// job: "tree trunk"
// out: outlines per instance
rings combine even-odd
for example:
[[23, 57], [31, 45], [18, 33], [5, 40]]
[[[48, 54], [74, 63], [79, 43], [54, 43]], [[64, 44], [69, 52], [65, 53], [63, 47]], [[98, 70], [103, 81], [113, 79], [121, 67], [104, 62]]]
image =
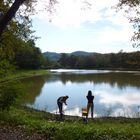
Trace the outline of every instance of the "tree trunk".
[[15, 15], [19, 8], [23, 3], [25, 0], [15, 0], [13, 4], [7, 12], [2, 18], [0, 21], [0, 39], [1, 37], [1, 36], [4, 30], [8, 24], [12, 19]]

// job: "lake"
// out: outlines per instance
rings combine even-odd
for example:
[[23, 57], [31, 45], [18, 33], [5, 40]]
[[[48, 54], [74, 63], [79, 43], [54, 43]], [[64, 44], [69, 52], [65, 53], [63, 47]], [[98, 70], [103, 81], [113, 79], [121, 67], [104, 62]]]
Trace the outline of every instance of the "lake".
[[51, 70], [49, 75], [42, 76], [38, 76], [24, 79], [23, 82], [26, 86], [28, 91], [26, 95], [23, 100], [23, 104], [29, 107], [57, 114], [58, 112], [57, 101], [57, 97], [67, 95], [70, 97], [67, 101], [68, 106], [64, 106], [64, 114], [69, 115], [77, 116], [81, 116], [81, 109], [87, 105], [87, 101], [86, 97], [88, 90], [91, 90], [94, 96], [95, 96], [94, 101], [94, 117], [112, 116], [113, 117], [121, 116], [126, 117], [140, 117], [140, 71], [120, 71], [98, 70], [71, 70], [60, 69], [56, 70]]

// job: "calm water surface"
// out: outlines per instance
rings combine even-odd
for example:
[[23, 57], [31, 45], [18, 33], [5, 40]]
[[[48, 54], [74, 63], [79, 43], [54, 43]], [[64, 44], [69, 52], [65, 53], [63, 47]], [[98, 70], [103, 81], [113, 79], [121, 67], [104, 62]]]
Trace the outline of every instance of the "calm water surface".
[[23, 103], [30, 107], [41, 110], [44, 110], [53, 113], [58, 113], [58, 110], [56, 102], [57, 98], [60, 96], [68, 95], [70, 97], [67, 101], [68, 106], [64, 106], [64, 110], [65, 114], [70, 115], [74, 115], [81, 116], [81, 108], [86, 107], [87, 101], [86, 97], [88, 90], [92, 91], [95, 97], [94, 102], [95, 106], [94, 111], [94, 117], [109, 116], [115, 116], [136, 117], [140, 117], [140, 71], [117, 71], [95, 70], [62, 70], [51, 70], [51, 74], [49, 75], [29, 78], [22, 81], [27, 85], [28, 93], [24, 99]]

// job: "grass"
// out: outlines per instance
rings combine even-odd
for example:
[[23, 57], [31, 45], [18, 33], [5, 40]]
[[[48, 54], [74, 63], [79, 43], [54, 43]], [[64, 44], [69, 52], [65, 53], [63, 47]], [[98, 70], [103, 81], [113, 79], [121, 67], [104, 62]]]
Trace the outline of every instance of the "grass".
[[43, 69], [39, 70], [17, 70], [13, 73], [7, 76], [8, 77], [0, 78], [0, 83], [13, 80], [18, 79], [20, 79], [28, 77], [37, 76], [46, 74], [49, 72], [46, 70], [41, 70]]
[[63, 121], [59, 121], [57, 120], [58, 116], [56, 115], [41, 111], [25, 108], [22, 107], [18, 108], [13, 107], [9, 112], [5, 111], [4, 112], [0, 112], [0, 124], [3, 125], [20, 125], [25, 127], [27, 131], [32, 132], [36, 132], [40, 134], [48, 135], [51, 139], [56, 140], [94, 140], [92, 139], [101, 140], [119, 140], [117, 139], [122, 140], [126, 139], [131, 140], [139, 140], [140, 138], [140, 119], [114, 118], [96, 118], [92, 121], [91, 118], [87, 124], [83, 123], [83, 122], [82, 118], [78, 117], [73, 117], [65, 116], [65, 120]]

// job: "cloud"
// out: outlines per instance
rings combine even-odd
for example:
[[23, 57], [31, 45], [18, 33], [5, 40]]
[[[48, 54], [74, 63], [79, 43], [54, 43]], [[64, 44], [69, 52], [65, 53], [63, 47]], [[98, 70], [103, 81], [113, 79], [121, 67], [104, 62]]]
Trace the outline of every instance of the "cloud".
[[106, 27], [104, 30], [98, 33], [98, 38], [102, 44], [106, 44], [110, 45], [108, 44], [112, 43], [125, 42], [123, 43], [128, 42], [130, 43], [130, 40], [133, 32], [132, 29], [129, 28], [117, 29], [110, 27]]
[[110, 115], [113, 116], [117, 117], [120, 116], [129, 117], [133, 117], [131, 118], [137, 117], [136, 114], [136, 113], [133, 108], [126, 107], [122, 107], [122, 108], [113, 109]]
[[[106, 25], [105, 27], [102, 27], [102, 29], [98, 29], [89, 35], [89, 36], [86, 41], [87, 43], [88, 48], [92, 49], [93, 51], [97, 50], [95, 51], [103, 53], [114, 52], [119, 52], [122, 48], [125, 51], [129, 52], [131, 51], [135, 51], [135, 50], [131, 45], [131, 38], [133, 34], [133, 32], [132, 28], [128, 27], [118, 27]], [[90, 33], [91, 32], [87, 33], [90, 34]]]
[[99, 102], [104, 104], [108, 106], [109, 105], [117, 104], [121, 104], [125, 106], [127, 105], [127, 106], [131, 105], [130, 106], [134, 105], [138, 105], [140, 100], [140, 95], [139, 93], [135, 93], [121, 94], [116, 94], [104, 92], [104, 93], [99, 95], [98, 93], [99, 97], [100, 95], [100, 100]]
[[[55, 42], [49, 42], [49, 36], [48, 39], [48, 46], [52, 46], [48, 49], [51, 51], [64, 52], [70, 52], [78, 50], [82, 50], [102, 52], [114, 52], [118, 52], [121, 48], [125, 51], [136, 51], [131, 47], [132, 43], [130, 42], [133, 32], [132, 27], [128, 20], [124, 15], [124, 12], [115, 12], [117, 11], [111, 7], [117, 4], [119, 0], [58, 0], [59, 3], [55, 5], [56, 12], [51, 15], [44, 10], [47, 4], [46, 1], [48, 0], [39, 0], [35, 10], [40, 11], [34, 15], [33, 19], [35, 18], [36, 20], [46, 24], [43, 30], [49, 34], [48, 27], [51, 31], [51, 34]], [[39, 46], [43, 45], [42, 46], [44, 52], [45, 51], [44, 42], [42, 38], [42, 44], [38, 41]], [[59, 33], [59, 40], [53, 36], [52, 32], [58, 35]], [[46, 40], [46, 36], [43, 36], [42, 31], [40, 36]], [[75, 35], [77, 40], [73, 40], [72, 32], [74, 36]], [[40, 25], [37, 25], [35, 31], [38, 27], [41, 28]], [[55, 29], [55, 32], [54, 32], [50, 29]], [[68, 49], [64, 49], [66, 45]], [[58, 45], [61, 46], [62, 47], [58, 47]], [[48, 21], [51, 19], [51, 22]]]
[[115, 21], [116, 15], [117, 15], [114, 9], [112, 9], [110, 8], [118, 2], [118, 0], [65, 0], [67, 1], [62, 0], [58, 0], [59, 3], [55, 5], [56, 12], [51, 15], [49, 15], [49, 13], [41, 9], [45, 9], [45, 7], [47, 4], [45, 5], [43, 1], [38, 1], [36, 8], [37, 11], [41, 11], [36, 15], [37, 18], [45, 20], [46, 18], [47, 22], [51, 17], [52, 21], [52, 25], [53, 24], [60, 27], [72, 25], [74, 26], [78, 26], [83, 23], [87, 21], [93, 23], [98, 21], [103, 20], [106, 18], [109, 20]]
[[[118, 3], [118, 0], [69, 0], [65, 1], [63, 0], [59, 0], [57, 1], [60, 3], [56, 4], [56, 12], [51, 15], [51, 17], [50, 17], [49, 13], [44, 10], [42, 11], [39, 10], [44, 9], [45, 9], [45, 6], [42, 1], [38, 1], [38, 3], [37, 8], [36, 6], [37, 11], [41, 11], [36, 15], [37, 18], [48, 21], [51, 18], [52, 20], [51, 24], [55, 25], [53, 26], [63, 27], [72, 26], [77, 27], [82, 26], [83, 23], [87, 22], [91, 23], [95, 23], [99, 21], [104, 22], [102, 21], [107, 21], [111, 23], [115, 27], [105, 27], [104, 30], [98, 30], [99, 40], [101, 40], [105, 43], [109, 42], [110, 40], [114, 41], [118, 40], [118, 41], [122, 40], [124, 41], [128, 41], [130, 40], [130, 36], [132, 36], [132, 30], [130, 30], [130, 25], [126, 17], [125, 18], [122, 12], [120, 12], [116, 13], [115, 9], [114, 9], [111, 7]], [[118, 26], [123, 28], [122, 30], [118, 30], [115, 26]], [[127, 34], [127, 36], [125, 35], [123, 34]]]

